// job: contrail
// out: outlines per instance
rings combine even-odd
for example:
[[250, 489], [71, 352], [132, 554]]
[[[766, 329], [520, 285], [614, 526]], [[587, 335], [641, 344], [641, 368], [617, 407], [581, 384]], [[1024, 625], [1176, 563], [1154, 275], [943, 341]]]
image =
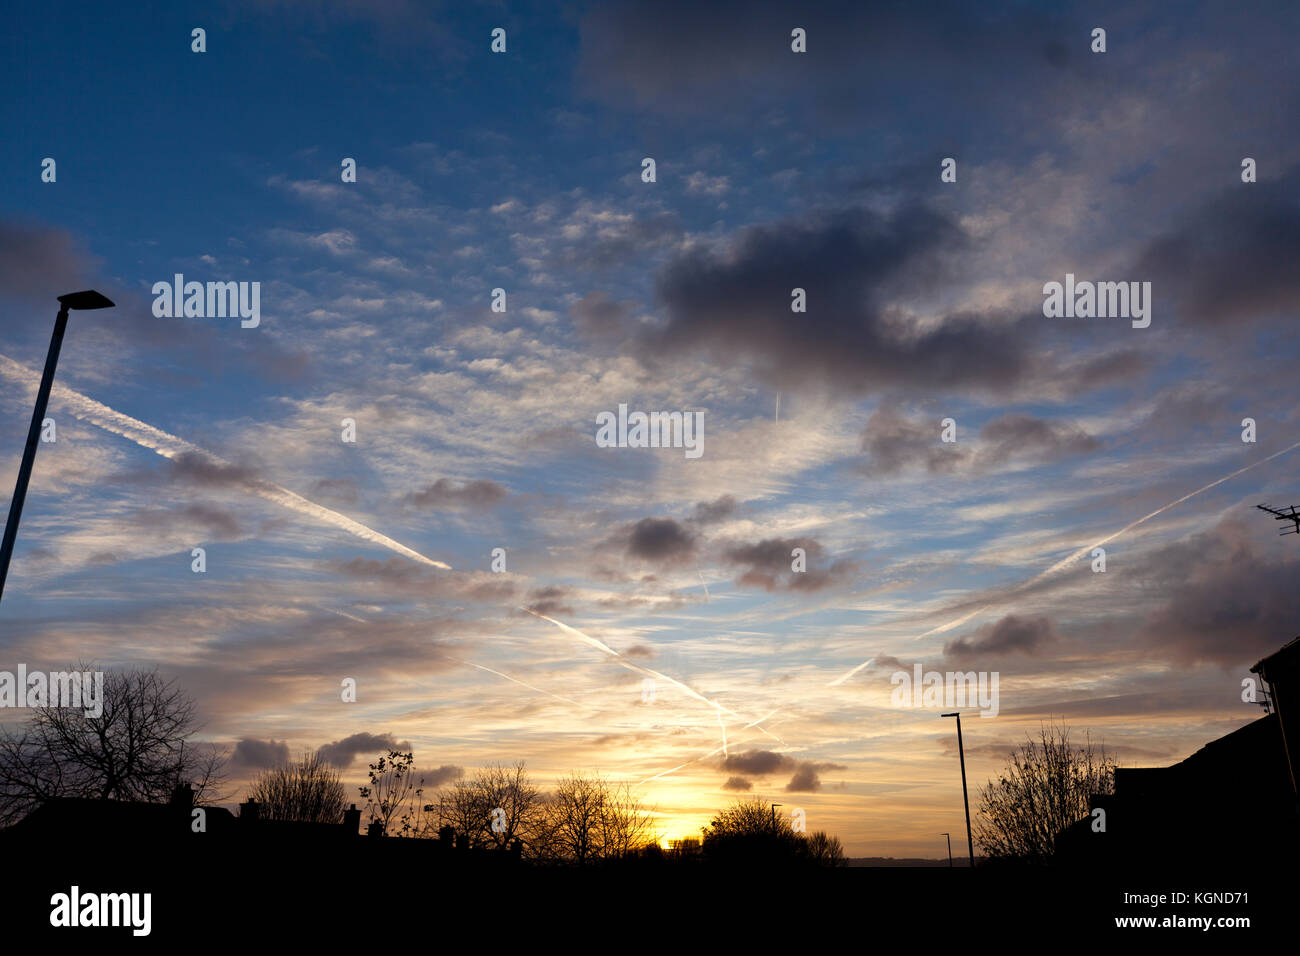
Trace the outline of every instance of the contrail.
[[[1001, 598], [983, 605], [953, 620], [938, 626], [918, 636], [916, 640], [960, 626], [985, 611], [1032, 587], [1041, 581], [1065, 569], [1081, 558], [1089, 556], [1094, 549], [1102, 546], [1134, 529], [1171, 508], [1238, 476], [1300, 447], [1299, 441], [1256, 462], [1252, 463], [1166, 504], [1092, 544], [1084, 546], [1032, 578], [1011, 589]], [[868, 660], [830, 682], [830, 686], [840, 685], [870, 664]]]
[[654, 670], [640, 666], [630, 661], [604, 643], [585, 634], [576, 628], [537, 612], [521, 605], [520, 609], [554, 625], [610, 656], [622, 666], [647, 676], [664, 681], [680, 689], [689, 696], [715, 708], [720, 714], [724, 712], [736, 718], [742, 717], [725, 706], [706, 697], [680, 681]]
[[[197, 455], [216, 465], [233, 468], [231, 463], [187, 441], [110, 408], [80, 393], [56, 384], [51, 394], [76, 417], [125, 438], [170, 460], [174, 460], [185, 454]], [[427, 557], [377, 531], [346, 516], [309, 500], [283, 487], [262, 479], [249, 479], [239, 482], [240, 486], [278, 505], [346, 531], [364, 540], [426, 565], [450, 571], [450, 565]], [[39, 376], [19, 363], [0, 354], [0, 374], [30, 387], [39, 382]]]
[[700, 570], [697, 565], [697, 573], [699, 576], [706, 595], [706, 603], [711, 603], [711, 600], [707, 584]]
[[588, 705], [584, 705], [576, 701], [535, 686], [504, 673], [477, 663], [444, 655], [449, 660], [479, 669], [503, 678], [525, 687], [535, 692], [543, 694], [566, 703], [572, 704], [581, 708], [590, 709]]
[[[1167, 510], [1250, 470], [1275, 459], [1300, 447], [1299, 441], [1256, 462], [1252, 463], [1162, 506], [1093, 544], [1081, 548], [1037, 575], [1008, 592], [1007, 597], [1027, 589], [1042, 580], [1064, 569], [1082, 557], [1089, 556], [1093, 549], [1101, 546], [1130, 531]], [[983, 612], [1007, 599], [988, 603], [919, 635], [917, 640], [958, 627]], [[877, 659], [873, 656], [842, 675], [830, 681], [827, 686], [839, 686], [873, 663]], [[719, 753], [720, 748], [704, 756], [687, 762], [643, 780], [642, 784], [676, 772], [684, 767]], [[779, 711], [775, 709], [761, 720], [765, 721]]]
[[725, 745], [713, 750], [699, 757], [694, 758], [676, 766], [641, 780], [637, 785], [640, 786], [651, 781], [662, 778], [690, 765], [710, 758], [720, 753], [725, 753], [726, 749]]

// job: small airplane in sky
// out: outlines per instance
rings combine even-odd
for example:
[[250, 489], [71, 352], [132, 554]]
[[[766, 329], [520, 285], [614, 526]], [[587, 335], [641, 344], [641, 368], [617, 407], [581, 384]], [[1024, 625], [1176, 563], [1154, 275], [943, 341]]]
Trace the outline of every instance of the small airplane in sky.
[[1282, 531], [1281, 534], [1300, 534], [1300, 513], [1297, 512], [1296, 505], [1289, 506], [1289, 512], [1275, 509], [1262, 504], [1257, 506], [1258, 509], [1274, 515], [1276, 520], [1285, 521], [1290, 521], [1295, 524], [1295, 528]]

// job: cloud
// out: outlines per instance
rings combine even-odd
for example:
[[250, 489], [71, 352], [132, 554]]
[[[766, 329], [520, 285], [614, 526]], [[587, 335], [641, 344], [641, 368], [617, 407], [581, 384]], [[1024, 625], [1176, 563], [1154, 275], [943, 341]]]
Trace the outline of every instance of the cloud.
[[[1028, 5], [992, 13], [955, 0], [946, 0], [920, 8], [907, 4], [866, 4], [835, 0], [795, 8], [772, 0], [724, 0], [703, 4], [680, 0], [629, 0], [620, 4], [596, 5], [581, 20], [577, 81], [590, 96], [609, 103], [679, 115], [706, 117], [725, 107], [733, 114], [766, 113], [793, 101], [820, 120], [846, 125], [852, 121], [901, 136], [917, 126], [917, 104], [927, 104], [936, 121], [967, 136], [962, 117], [977, 108], [982, 115], [1044, 111], [1063, 88], [1092, 89], [1095, 84], [1089, 71], [1079, 69], [1062, 37], [1070, 35], [1061, 13]], [[807, 29], [808, 54], [792, 55], [790, 46], [793, 25]], [[863, 90], [891, 89], [891, 96], [863, 96]], [[743, 102], [736, 100], [735, 90], [745, 90]]]
[[143, 509], [137, 513], [137, 520], [145, 524], [160, 536], [176, 533], [190, 534], [222, 541], [231, 541], [240, 537], [241, 528], [234, 514], [228, 510], [204, 503], [198, 502], [172, 509]]
[[217, 460], [195, 452], [183, 452], [166, 462], [167, 480], [185, 483], [199, 488], [216, 487], [243, 486], [260, 478], [257, 472], [252, 466], [235, 464]]
[[422, 508], [467, 508], [473, 510], [487, 510], [494, 507], [506, 498], [508, 493], [504, 487], [492, 480], [478, 479], [464, 483], [458, 487], [449, 479], [441, 478], [422, 491], [409, 494], [406, 498], [408, 502]]
[[[753, 543], [729, 544], [723, 552], [723, 560], [746, 567], [737, 580], [741, 586], [758, 587], [770, 592], [778, 590], [801, 591], [815, 591], [842, 582], [851, 576], [855, 566], [853, 562], [843, 560], [825, 564], [826, 550], [816, 541], [809, 538], [771, 538]], [[808, 565], [805, 571], [794, 571], [792, 565], [795, 559], [792, 554], [795, 547], [804, 549]]]
[[327, 762], [340, 768], [348, 768], [359, 755], [377, 756], [382, 752], [390, 750], [408, 751], [412, 748], [408, 742], [397, 742], [391, 734], [378, 735], [360, 732], [335, 742], [323, 745], [318, 750], [318, 755]]
[[563, 600], [569, 593], [569, 589], [556, 586], [549, 586], [533, 589], [529, 594], [528, 603], [532, 610], [539, 614], [551, 616], [556, 614], [571, 615], [575, 613], [573, 607]]
[[799, 767], [785, 787], [785, 792], [815, 792], [821, 789], [820, 774], [831, 770], [843, 770], [847, 768], [843, 765], [831, 763], [820, 763], [807, 761], [800, 763]]
[[1048, 617], [1037, 617], [1025, 618], [1010, 614], [993, 623], [981, 626], [971, 635], [959, 638], [944, 645], [944, 655], [950, 657], [968, 657], [1014, 653], [1034, 654], [1046, 645], [1059, 641], [1060, 635], [1054, 623]]
[[1142, 585], [1145, 592], [1164, 596], [1160, 606], [1149, 613], [1135, 635], [1143, 646], [1178, 667], [1204, 662], [1221, 666], [1252, 665], [1300, 632], [1300, 607], [1294, 599], [1294, 583], [1300, 571], [1300, 560], [1280, 543], [1290, 539], [1268, 537], [1271, 528], [1261, 529], [1237, 519], [1225, 519], [1209, 531], [1159, 549], [1143, 561]]
[[506, 576], [485, 571], [468, 573], [438, 574], [424, 567], [396, 558], [382, 560], [358, 557], [344, 561], [334, 560], [325, 563], [331, 570], [349, 579], [366, 582], [381, 593], [427, 597], [453, 597], [459, 600], [473, 600], [500, 604], [514, 601], [517, 586]]
[[694, 557], [696, 544], [695, 535], [672, 518], [647, 518], [640, 520], [623, 533], [626, 554], [630, 557], [650, 562], [669, 564], [678, 563]]
[[793, 768], [798, 763], [794, 759], [782, 754], [764, 750], [752, 750], [729, 755], [722, 761], [722, 769], [745, 776], [763, 776]]
[[273, 739], [264, 741], [253, 738], [243, 738], [238, 741], [231, 756], [231, 764], [236, 767], [260, 770], [287, 764], [291, 758], [287, 741], [278, 742]]
[[867, 455], [860, 471], [871, 476], [891, 475], [914, 469], [933, 474], [958, 473], [984, 473], [1003, 469], [1017, 462], [1040, 465], [1091, 452], [1100, 447], [1100, 442], [1074, 423], [1053, 421], [1021, 413], [1009, 413], [985, 424], [974, 440], [962, 435], [959, 421], [956, 442], [941, 442], [941, 418], [937, 416], [910, 418], [886, 406], [873, 411], [861, 435], [861, 448]]
[[[64, 230], [25, 223], [0, 221], [0, 286], [5, 296], [47, 304], [49, 315], [42, 318], [42, 328], [49, 326], [58, 305], [54, 300], [54, 295], [89, 287], [96, 276], [96, 263], [81, 247], [71, 234]], [[8, 315], [10, 310], [0, 310], [0, 315]]]
[[330, 479], [319, 479], [313, 484], [311, 492], [312, 496], [328, 503], [340, 506], [355, 505], [359, 500], [359, 485], [355, 480], [348, 478], [334, 478]]
[[1300, 184], [1300, 167], [1293, 167], [1276, 180], [1233, 185], [1149, 244], [1140, 257], [1135, 277], [1151, 281], [1157, 300], [1172, 304], [1171, 316], [1202, 325], [1229, 325], [1281, 314], [1294, 314], [1300, 307], [1300, 289], [1294, 280], [1296, 262], [1300, 260], [1300, 201], [1296, 197]]
[[464, 776], [464, 768], [458, 765], [444, 764], [435, 769], [429, 770], [419, 770], [414, 773], [416, 780], [423, 779], [425, 787], [435, 788], [460, 779]]
[[[919, 324], [899, 304], [904, 296], [930, 286], [948, 274], [955, 256], [967, 243], [967, 235], [952, 217], [924, 203], [910, 201], [887, 213], [863, 207], [812, 213], [798, 219], [748, 227], [728, 242], [698, 243], [669, 262], [657, 277], [657, 294], [667, 314], [666, 322], [642, 336], [639, 347], [645, 363], [699, 351], [724, 367], [746, 366], [771, 386], [790, 389], [821, 383], [847, 395], [865, 395], [887, 389], [912, 388], [927, 393], [1009, 392], [1037, 372], [1024, 317], [1010, 321], [968, 312], [952, 314], [937, 323]], [[804, 288], [808, 297], [806, 314], [791, 316], [793, 288]]]
[[729, 494], [725, 494], [710, 502], [698, 502], [694, 507], [692, 519], [695, 523], [703, 525], [721, 522], [735, 513], [738, 508], [737, 498]]
[[636, 310], [636, 303], [614, 301], [603, 291], [593, 291], [573, 304], [569, 311], [575, 326], [582, 335], [592, 339], [622, 340], [628, 336], [631, 326], [630, 321]]
[[785, 792], [814, 792], [821, 788], [820, 773], [832, 770], [845, 770], [846, 766], [828, 762], [804, 761], [770, 751], [754, 750], [729, 755], [721, 762], [720, 769], [733, 775], [722, 785], [725, 790], [750, 790], [752, 785], [744, 778], [766, 776], [778, 773], [792, 772], [792, 776], [785, 787]]

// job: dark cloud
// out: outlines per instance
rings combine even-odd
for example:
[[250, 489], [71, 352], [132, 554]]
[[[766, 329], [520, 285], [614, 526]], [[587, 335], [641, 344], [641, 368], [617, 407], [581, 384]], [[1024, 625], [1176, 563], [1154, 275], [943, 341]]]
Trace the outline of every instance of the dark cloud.
[[449, 479], [441, 478], [422, 491], [409, 494], [406, 498], [408, 502], [422, 508], [467, 508], [473, 510], [487, 510], [497, 505], [507, 497], [508, 491], [497, 482], [486, 479], [478, 479], [464, 483], [458, 487]]
[[832, 770], [842, 770], [846, 769], [845, 765], [805, 761], [800, 763], [798, 768], [785, 787], [785, 792], [815, 792], [821, 790], [821, 783], [820, 774]]
[[630, 557], [651, 562], [669, 564], [677, 563], [693, 557], [696, 545], [695, 534], [671, 518], [648, 518], [640, 519], [624, 533], [626, 554]]
[[1203, 662], [1225, 666], [1250, 666], [1300, 632], [1300, 606], [1295, 599], [1295, 582], [1300, 574], [1300, 559], [1277, 542], [1290, 540], [1268, 535], [1272, 528], [1262, 529], [1238, 519], [1225, 519], [1211, 530], [1160, 549], [1144, 561], [1142, 584], [1145, 593], [1160, 596], [1161, 604], [1147, 616], [1136, 636], [1143, 646], [1163, 659], [1181, 667]]
[[[851, 577], [856, 567], [851, 561], [843, 560], [826, 564], [826, 550], [815, 540], [808, 538], [771, 538], [752, 543], [739, 543], [726, 546], [723, 552], [723, 560], [745, 568], [737, 580], [742, 587], [758, 587], [770, 592], [779, 590], [800, 591], [815, 591], [845, 581]], [[792, 566], [795, 559], [792, 553], [795, 548], [804, 548], [807, 566], [805, 571], [793, 571]]]
[[[918, 327], [891, 306], [897, 294], [929, 286], [948, 274], [954, 254], [967, 244], [967, 236], [952, 217], [920, 202], [907, 202], [889, 214], [863, 208], [811, 214], [799, 220], [748, 227], [727, 245], [699, 243], [667, 264], [657, 278], [658, 295], [667, 313], [667, 323], [642, 338], [643, 361], [653, 364], [660, 356], [702, 352], [723, 365], [746, 364], [771, 385], [788, 389], [816, 382], [855, 396], [890, 389], [916, 389], [931, 393], [983, 391], [1005, 393], [1028, 380], [1036, 370], [1025, 318], [1009, 321], [971, 314], [954, 314], [934, 326]], [[805, 288], [808, 298], [807, 314], [791, 313], [791, 289]]]
[[548, 586], [541, 588], [533, 589], [529, 594], [528, 603], [532, 610], [539, 614], [550, 616], [560, 614], [571, 615], [575, 613], [573, 607], [563, 599], [569, 594], [569, 589], [555, 586]]
[[444, 764], [435, 769], [427, 770], [419, 770], [414, 773], [414, 777], [418, 780], [422, 779], [425, 786], [435, 788], [460, 779], [464, 776], [464, 768], [456, 765]]
[[353, 558], [345, 561], [333, 560], [325, 563], [331, 570], [349, 579], [368, 582], [381, 593], [426, 597], [452, 597], [457, 599], [500, 603], [514, 600], [518, 590], [517, 586], [506, 576], [489, 572], [448, 572], [417, 564], [406, 558], [395, 556], [387, 559]]
[[179, 508], [169, 509], [145, 509], [137, 513], [136, 520], [149, 528], [151, 532], [160, 535], [185, 535], [207, 540], [227, 541], [236, 539], [242, 534], [238, 520], [231, 511], [199, 501]]
[[[1030, 5], [995, 10], [951, 0], [924, 5], [833, 0], [796, 6], [771, 0], [724, 0], [703, 4], [680, 0], [632, 0], [618, 4], [595, 5], [581, 21], [578, 79], [591, 96], [614, 103], [679, 114], [709, 116], [769, 112], [792, 100], [821, 120], [887, 130], [899, 137], [916, 127], [919, 104], [963, 142], [970, 134], [970, 114], [1044, 112], [1069, 90], [1091, 89], [1104, 75], [1087, 69], [1087, 35], [1056, 10]], [[791, 29], [797, 25], [807, 30], [807, 55], [791, 54]], [[1072, 31], [1083, 37], [1077, 44], [1062, 42]]]
[[732, 775], [723, 785], [724, 790], [750, 790], [752, 785], [744, 778], [791, 772], [792, 776], [785, 787], [785, 792], [814, 792], [821, 788], [820, 773], [832, 770], [844, 770], [846, 766], [827, 762], [802, 761], [783, 754], [761, 750], [753, 750], [729, 755], [721, 762], [720, 769]]
[[168, 461], [167, 476], [169, 481], [181, 482], [197, 487], [227, 487], [232, 485], [243, 486], [259, 480], [256, 470], [251, 466], [219, 462], [199, 453], [185, 452]]
[[622, 652], [623, 656], [630, 657], [647, 659], [655, 657], [655, 651], [651, 648], [645, 645], [633, 645]]
[[318, 754], [322, 760], [340, 768], [348, 768], [358, 756], [375, 757], [388, 750], [410, 751], [411, 747], [409, 742], [397, 742], [391, 734], [383, 734], [379, 735], [361, 732], [337, 741], [323, 745], [318, 750]]
[[636, 310], [636, 303], [614, 301], [603, 291], [593, 291], [572, 305], [570, 314], [578, 331], [588, 338], [602, 340], [622, 340], [628, 337], [630, 330], [630, 321]]
[[722, 770], [746, 776], [762, 776], [791, 769], [796, 766], [797, 761], [785, 755], [763, 750], [753, 750], [729, 755], [722, 761]]
[[1059, 641], [1060, 635], [1054, 623], [1047, 617], [1020, 617], [1013, 614], [1005, 616], [996, 622], [981, 626], [972, 635], [964, 636], [946, 644], [944, 648], [944, 656], [960, 658], [1018, 653], [1032, 654], [1040, 650], [1046, 645]]
[[[152, 314], [153, 297], [134, 287], [123, 287], [100, 272], [98, 259], [87, 253], [79, 239], [67, 231], [27, 222], [0, 221], [0, 303], [18, 308], [0, 307], [0, 334], [6, 343], [19, 341], [25, 336], [48, 341], [50, 314], [58, 307], [53, 297], [61, 292], [95, 287], [117, 304], [111, 311], [82, 313], [77, 321], [77, 341], [91, 355], [101, 348], [114, 355], [125, 341], [146, 350], [175, 350], [186, 368], [186, 384], [210, 386], [219, 374], [231, 368], [255, 371], [262, 378], [280, 382], [304, 379], [311, 366], [305, 353], [286, 351], [282, 345], [264, 336], [228, 336], [222, 326], [209, 320], [159, 319]], [[31, 321], [30, 308], [40, 303], [48, 312], [37, 322]], [[166, 376], [169, 372], [159, 368], [154, 375]], [[194, 374], [206, 370], [209, 380]], [[171, 280], [171, 274], [154, 278]]]
[[[90, 287], [96, 277], [96, 263], [72, 236], [64, 230], [44, 227], [35, 224], [0, 221], [0, 286], [5, 296], [45, 305], [51, 316], [42, 316], [40, 326], [46, 332], [53, 313], [58, 307], [52, 298], [59, 293]], [[0, 316], [8, 315], [8, 310], [0, 310]]]
[[695, 523], [703, 525], [716, 523], [724, 520], [734, 514], [738, 508], [738, 503], [735, 497], [729, 494], [725, 494], [710, 502], [698, 502], [694, 507], [692, 519]]
[[1040, 465], [1095, 451], [1101, 444], [1081, 428], [1068, 422], [1052, 421], [1021, 413], [1009, 413], [985, 424], [974, 440], [963, 434], [961, 422], [957, 420], [957, 441], [941, 442], [942, 420], [939, 416], [910, 418], [887, 406], [872, 413], [862, 434], [862, 447], [867, 457], [861, 469], [867, 475], [892, 475], [914, 468], [933, 474], [954, 473], [985, 473], [1018, 462]]
[[253, 738], [243, 738], [237, 742], [231, 757], [231, 762], [234, 767], [260, 770], [286, 764], [291, 760], [287, 741], [278, 742], [273, 739], [264, 741]]
[[335, 478], [333, 479], [318, 479], [311, 488], [311, 497], [323, 504], [339, 506], [355, 505], [359, 499], [359, 486], [355, 480], [348, 478]]
[[1148, 245], [1139, 261], [1136, 278], [1153, 282], [1153, 296], [1170, 318], [1205, 325], [1230, 325], [1264, 317], [1294, 314], [1300, 307], [1300, 287], [1295, 280], [1296, 264], [1300, 259], [1300, 167], [1293, 167], [1278, 179], [1234, 185]]

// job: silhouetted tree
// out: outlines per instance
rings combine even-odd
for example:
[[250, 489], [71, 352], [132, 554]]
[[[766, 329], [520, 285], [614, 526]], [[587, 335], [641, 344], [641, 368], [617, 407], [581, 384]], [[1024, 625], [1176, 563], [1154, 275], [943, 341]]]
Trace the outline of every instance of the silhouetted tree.
[[264, 819], [324, 823], [342, 823], [347, 794], [338, 772], [316, 754], [305, 755], [299, 762], [271, 768], [259, 774], [248, 790], [248, 797], [261, 805], [260, 814]]
[[541, 848], [545, 846], [554, 858], [571, 861], [581, 865], [591, 861], [621, 858], [655, 841], [650, 813], [644, 809], [627, 784], [610, 784], [598, 775], [588, 776], [575, 773], [559, 781], [556, 791], [546, 805], [543, 828], [544, 838], [537, 840], [536, 855], [542, 855]]
[[1031, 738], [1009, 757], [1007, 766], [996, 782], [992, 780], [980, 791], [976, 843], [988, 858], [1043, 863], [1054, 856], [1056, 837], [1062, 830], [1090, 814], [1092, 795], [1112, 792], [1115, 765], [1102, 750], [1096, 752], [1089, 736], [1084, 747], [1071, 748], [1068, 728], [1051, 723], [1042, 725], [1037, 743]]
[[[199, 728], [194, 701], [172, 681], [163, 679], [155, 669], [104, 672], [102, 714], [88, 717], [83, 709], [41, 705], [21, 730], [0, 732], [0, 825], [10, 825], [46, 799], [68, 797], [165, 802], [179, 783], [193, 784], [197, 804], [218, 801], [226, 755], [210, 744], [186, 744]], [[94, 671], [94, 665], [79, 664], [69, 670]]]
[[715, 816], [705, 831], [703, 847], [705, 858], [715, 863], [731, 866], [795, 865], [842, 866], [845, 858], [839, 839], [819, 830], [806, 837], [794, 831], [788, 818], [774, 813], [770, 803], [762, 797], [742, 798]]
[[518, 838], [530, 849], [530, 855], [537, 855], [544, 845], [534, 846], [541, 831], [541, 803], [539, 791], [529, 782], [523, 760], [509, 766], [495, 764], [477, 771], [472, 777], [460, 780], [451, 788], [442, 792], [436, 807], [438, 826], [451, 826], [456, 834], [467, 838], [471, 847], [504, 849]]
[[422, 836], [427, 830], [424, 814], [426, 807], [423, 803], [423, 779], [414, 778], [412, 772], [414, 760], [413, 753], [389, 750], [369, 766], [369, 785], [359, 786], [360, 797], [367, 800], [366, 808], [370, 823], [381, 823], [383, 835], [408, 837]]
[[807, 835], [805, 842], [805, 852], [809, 860], [819, 866], [833, 867], [847, 865], [842, 845], [838, 837], [830, 835], [823, 831], [816, 831]]

